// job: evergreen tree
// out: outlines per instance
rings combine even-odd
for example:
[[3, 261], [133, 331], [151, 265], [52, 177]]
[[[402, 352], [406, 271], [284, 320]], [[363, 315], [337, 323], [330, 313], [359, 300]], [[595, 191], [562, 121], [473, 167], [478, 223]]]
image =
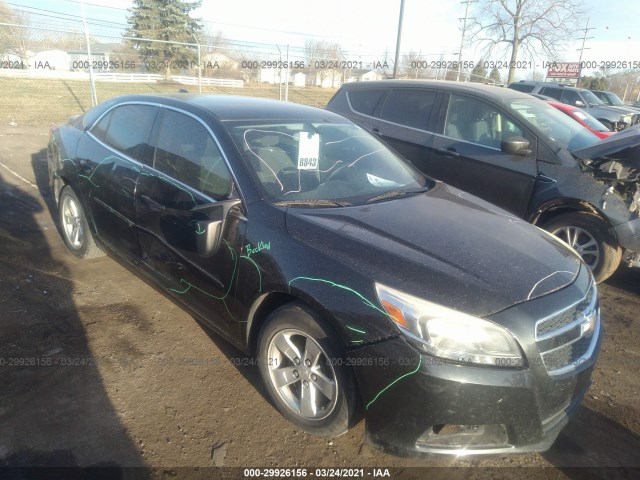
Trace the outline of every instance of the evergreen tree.
[[[201, 6], [202, 0], [133, 0], [133, 6], [130, 11], [128, 36], [136, 38], [186, 43], [197, 43], [203, 27], [200, 19], [191, 18], [190, 13]], [[131, 41], [142, 58], [152, 69], [163, 70], [166, 78], [170, 77], [172, 67], [184, 68], [197, 59], [196, 48], [185, 45], [137, 40]]]
[[485, 67], [485, 61], [482, 57], [475, 65], [471, 72], [470, 79], [471, 82], [475, 82], [480, 83], [484, 82], [487, 76], [487, 71]]
[[495, 67], [490, 71], [489, 78], [495, 82], [497, 83], [501, 83], [502, 81], [499, 70]]

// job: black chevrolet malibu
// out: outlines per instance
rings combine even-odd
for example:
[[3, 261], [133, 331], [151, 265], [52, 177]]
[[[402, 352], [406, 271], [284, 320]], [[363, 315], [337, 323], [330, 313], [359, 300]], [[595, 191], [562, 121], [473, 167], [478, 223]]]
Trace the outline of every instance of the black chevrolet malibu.
[[59, 206], [61, 235], [74, 255], [91, 258], [105, 251], [125, 261], [208, 326], [258, 360], [260, 373], [275, 407], [301, 429], [317, 435], [338, 436], [364, 416], [368, 442], [396, 454], [444, 453], [471, 454], [540, 451], [549, 448], [587, 390], [602, 337], [597, 292], [591, 272], [574, 252], [551, 235], [482, 200], [419, 173], [369, 133], [339, 115], [310, 107], [242, 97], [179, 94], [171, 96], [126, 96], [111, 100], [52, 130], [48, 152], [51, 185]]

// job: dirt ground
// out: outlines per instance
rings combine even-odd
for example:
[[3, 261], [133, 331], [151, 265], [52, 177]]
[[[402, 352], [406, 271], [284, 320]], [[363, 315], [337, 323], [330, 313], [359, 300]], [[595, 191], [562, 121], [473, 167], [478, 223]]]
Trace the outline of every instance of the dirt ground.
[[[206, 331], [185, 311], [109, 257], [82, 262], [67, 252], [52, 219], [52, 208], [47, 186], [46, 146], [49, 132], [47, 128], [0, 129], [0, 466], [78, 466], [145, 467], [150, 478], [192, 478], [199, 472], [212, 479], [217, 467], [390, 467], [391, 478], [451, 478], [452, 469], [423, 467], [473, 467], [464, 474], [471, 478], [499, 478], [510, 475], [510, 467], [545, 467], [518, 469], [517, 475], [526, 478], [636, 478], [640, 473], [640, 270], [623, 269], [600, 288], [605, 340], [591, 388], [580, 410], [549, 452], [496, 459], [445, 458], [431, 461], [388, 456], [363, 444], [364, 423], [335, 440], [314, 438], [296, 429], [271, 406], [260, 383], [257, 368], [242, 365], [246, 358], [222, 339]], [[227, 471], [242, 478], [242, 469]]]

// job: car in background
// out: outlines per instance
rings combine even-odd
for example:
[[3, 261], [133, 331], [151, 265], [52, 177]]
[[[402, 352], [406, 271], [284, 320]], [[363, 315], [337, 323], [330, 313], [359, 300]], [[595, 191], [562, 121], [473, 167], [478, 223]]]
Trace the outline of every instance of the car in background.
[[618, 107], [627, 108], [637, 113], [640, 113], [640, 108], [636, 105], [631, 106], [624, 103], [614, 92], [597, 90], [591, 90], [591, 92], [599, 98], [605, 105]]
[[511, 83], [508, 88], [525, 93], [530, 93], [541, 94], [555, 99], [563, 103], [575, 106], [584, 109], [599, 121], [605, 125], [610, 131], [619, 131], [634, 125], [640, 122], [640, 114], [630, 107], [607, 106], [596, 96], [589, 90], [551, 82], [520, 81]]
[[[603, 140], [547, 103], [515, 90], [476, 84], [439, 81], [382, 81], [348, 83], [341, 86], [325, 108], [346, 116], [378, 136], [425, 173], [493, 203], [557, 235], [578, 251], [599, 281], [605, 280], [616, 270], [623, 258], [630, 265], [640, 266], [640, 197], [636, 140], [640, 135], [636, 128], [629, 129], [630, 135]], [[593, 157], [581, 151], [600, 142], [611, 142]]]
[[604, 125], [584, 110], [578, 107], [573, 106], [554, 101], [547, 101], [550, 105], [564, 113], [571, 118], [575, 120], [600, 138], [602, 139], [607, 138], [615, 133], [611, 131]]
[[87, 258], [110, 252], [244, 352], [253, 354], [270, 400], [283, 415], [305, 432], [330, 437], [343, 433], [364, 414], [368, 441], [391, 452], [406, 454], [435, 453], [459, 455], [547, 450], [579, 405], [587, 389], [602, 339], [597, 288], [590, 270], [572, 250], [552, 236], [477, 198], [423, 175], [369, 133], [342, 116], [315, 108], [256, 98], [179, 94], [163, 96], [127, 96], [109, 100], [66, 124], [52, 129], [48, 150], [50, 181], [57, 204], [62, 237], [73, 254]]

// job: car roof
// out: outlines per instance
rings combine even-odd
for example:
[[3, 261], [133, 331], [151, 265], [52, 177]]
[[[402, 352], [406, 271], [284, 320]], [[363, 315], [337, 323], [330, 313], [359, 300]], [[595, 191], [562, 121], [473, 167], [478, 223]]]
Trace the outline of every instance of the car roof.
[[296, 119], [313, 119], [322, 120], [345, 121], [344, 117], [322, 109], [289, 102], [253, 97], [229, 95], [175, 93], [177, 94], [126, 95], [112, 99], [115, 103], [142, 102], [155, 103], [192, 111], [194, 106], [207, 111], [221, 121], [239, 120]]
[[491, 99], [508, 100], [525, 98], [530, 99], [531, 95], [511, 89], [476, 83], [466, 83], [450, 81], [424, 80], [382, 80], [380, 81], [372, 81], [347, 83], [341, 86], [341, 90], [352, 90], [382, 88], [432, 88], [441, 89], [463, 93], [470, 93]]

